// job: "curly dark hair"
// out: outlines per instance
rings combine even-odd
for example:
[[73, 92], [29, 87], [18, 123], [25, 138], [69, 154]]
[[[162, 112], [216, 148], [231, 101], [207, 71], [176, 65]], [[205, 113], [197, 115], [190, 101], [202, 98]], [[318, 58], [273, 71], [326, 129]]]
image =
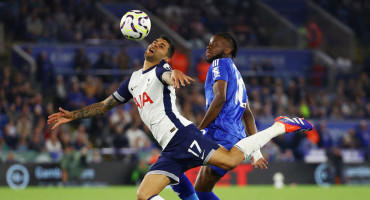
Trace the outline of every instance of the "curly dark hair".
[[235, 38], [231, 33], [226, 32], [224, 33], [220, 33], [214, 34], [222, 37], [224, 37], [226, 39], [232, 44], [233, 48], [231, 52], [232, 59], [233, 58], [235, 58], [237, 54], [238, 50], [238, 47], [237, 42]]

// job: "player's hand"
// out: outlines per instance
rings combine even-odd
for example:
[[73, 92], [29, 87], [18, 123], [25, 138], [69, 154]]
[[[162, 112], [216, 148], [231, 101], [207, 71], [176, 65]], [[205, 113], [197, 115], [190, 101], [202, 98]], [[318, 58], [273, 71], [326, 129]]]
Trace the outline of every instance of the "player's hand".
[[55, 123], [52, 129], [54, 129], [60, 125], [66, 123], [67, 123], [73, 120], [73, 116], [72, 112], [70, 112], [59, 107], [59, 110], [60, 112], [52, 114], [53, 115], [48, 116], [47, 124], [51, 124]]
[[252, 163], [255, 168], [259, 168], [258, 167], [263, 170], [264, 169], [268, 169], [267, 164], [268, 166], [268, 163], [263, 157], [259, 159], [259, 160], [255, 162], [254, 159], [253, 155], [251, 158]]
[[171, 76], [171, 82], [174, 88], [180, 88], [180, 83], [181, 85], [181, 86], [185, 86], [185, 83], [190, 85], [191, 81], [194, 81], [194, 79], [184, 74], [180, 71], [175, 69], [175, 70], [172, 71]]

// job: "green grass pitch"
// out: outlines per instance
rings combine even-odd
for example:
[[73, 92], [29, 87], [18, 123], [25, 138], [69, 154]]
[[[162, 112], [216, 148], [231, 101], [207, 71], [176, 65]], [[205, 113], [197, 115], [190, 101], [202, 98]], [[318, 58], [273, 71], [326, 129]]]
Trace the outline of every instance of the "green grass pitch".
[[[268, 185], [263, 186], [231, 187], [217, 187], [214, 192], [223, 200], [370, 200], [370, 186], [334, 186], [326, 188], [322, 188], [317, 186], [301, 185], [303, 186], [288, 186], [282, 189], [276, 189]], [[24, 190], [13, 190], [7, 187], [0, 187], [0, 199], [5, 200], [86, 200], [135, 200], [137, 187], [123, 186], [117, 186], [115, 187], [102, 187], [98, 188], [86, 187], [30, 187]], [[179, 199], [174, 192], [170, 188], [166, 188], [160, 195], [167, 200], [177, 200]]]

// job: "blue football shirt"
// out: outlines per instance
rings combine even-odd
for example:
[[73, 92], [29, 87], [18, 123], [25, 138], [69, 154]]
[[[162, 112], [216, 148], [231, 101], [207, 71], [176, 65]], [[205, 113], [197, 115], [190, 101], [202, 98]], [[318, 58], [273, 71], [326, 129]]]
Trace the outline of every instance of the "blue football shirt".
[[223, 80], [227, 82], [227, 86], [226, 101], [222, 109], [217, 117], [207, 128], [207, 134], [214, 134], [212, 137], [218, 140], [227, 140], [229, 134], [241, 139], [246, 137], [244, 126], [241, 119], [245, 110], [248, 97], [246, 92], [246, 88], [244, 82], [240, 73], [233, 62], [230, 58], [221, 58], [213, 61], [208, 71], [208, 72], [205, 84], [205, 89], [206, 103], [207, 111], [214, 98], [213, 85], [217, 80]]

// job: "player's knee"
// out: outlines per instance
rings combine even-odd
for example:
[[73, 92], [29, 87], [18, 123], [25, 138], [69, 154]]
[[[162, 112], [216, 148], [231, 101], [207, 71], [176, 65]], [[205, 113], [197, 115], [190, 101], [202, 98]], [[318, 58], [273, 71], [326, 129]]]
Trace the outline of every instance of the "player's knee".
[[143, 191], [139, 189], [137, 192], [137, 200], [146, 200], [150, 197], [148, 193], [146, 193]]

